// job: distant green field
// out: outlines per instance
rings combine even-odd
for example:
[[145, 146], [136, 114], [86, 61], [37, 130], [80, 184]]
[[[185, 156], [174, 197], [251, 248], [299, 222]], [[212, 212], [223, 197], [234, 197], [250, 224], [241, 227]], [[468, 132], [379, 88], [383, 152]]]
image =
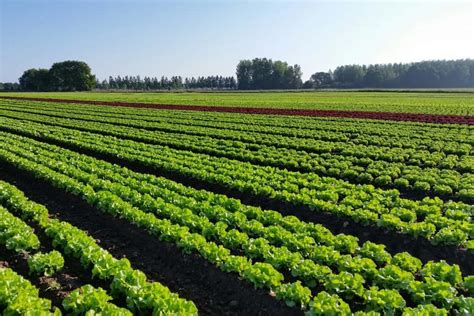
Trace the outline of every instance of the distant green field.
[[37, 93], [2, 93], [1, 95], [87, 100], [135, 102], [171, 104], [225, 106], [285, 108], [298, 109], [346, 110], [359, 111], [373, 111], [464, 115], [474, 115], [474, 94], [470, 93], [430, 92], [357, 92], [325, 91], [323, 92], [174, 92], [142, 93], [122, 92], [118, 93], [102, 92], [71, 92]]

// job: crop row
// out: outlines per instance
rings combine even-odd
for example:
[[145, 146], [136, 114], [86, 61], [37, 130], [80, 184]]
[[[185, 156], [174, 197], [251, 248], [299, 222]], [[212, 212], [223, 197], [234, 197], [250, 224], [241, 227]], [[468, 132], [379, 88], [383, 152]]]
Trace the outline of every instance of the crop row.
[[2, 315], [60, 315], [59, 310], [52, 312], [51, 301], [39, 297], [39, 290], [28, 281], [11, 269], [2, 267], [0, 267], [0, 311], [2, 311]]
[[[0, 267], [0, 308], [4, 316], [23, 315], [61, 316], [61, 311], [57, 308], [52, 306], [51, 301], [40, 297], [38, 289], [27, 280], [13, 270], [9, 268]], [[86, 285], [71, 292], [63, 301], [63, 308], [68, 314], [77, 315], [94, 315], [99, 314], [123, 316], [131, 316], [132, 313], [111, 303], [112, 298], [101, 288], [94, 288], [90, 285]]]
[[[95, 120], [85, 119], [81, 116], [77, 120], [70, 114], [57, 118], [49, 114], [47, 122], [51, 125], [70, 127], [78, 127], [91, 131], [101, 131], [105, 129], [111, 134], [116, 134], [126, 137], [139, 140], [150, 141], [157, 137], [156, 143], [161, 138], [165, 137], [185, 140], [192, 139], [203, 142], [216, 144], [214, 146], [248, 150], [258, 156], [264, 155], [269, 151], [280, 153], [280, 156], [291, 155], [297, 167], [311, 166], [311, 162], [316, 165], [319, 157], [326, 158], [333, 156], [338, 160], [347, 161], [353, 165], [366, 166], [375, 160], [377, 162], [401, 163], [421, 168], [435, 167], [443, 169], [465, 171], [472, 171], [472, 156], [466, 155], [459, 156], [442, 152], [432, 152], [422, 149], [411, 149], [395, 148], [362, 144], [352, 144], [348, 141], [324, 141], [304, 140], [279, 136], [273, 137], [264, 136], [265, 140], [255, 142], [254, 138], [240, 137], [239, 133], [231, 133], [229, 139], [216, 137], [216, 130], [200, 128], [200, 133], [189, 133], [189, 128], [182, 131], [174, 125], [167, 124], [168, 126], [162, 130], [144, 130], [143, 126], [137, 125], [130, 127], [115, 120], [104, 120], [99, 118]], [[3, 109], [1, 114], [6, 117], [24, 119], [39, 122], [45, 122], [45, 116]]]
[[[30, 275], [39, 275], [50, 276], [61, 270], [64, 264], [64, 260], [60, 252], [55, 251], [45, 254], [39, 252], [34, 255], [30, 253], [39, 249], [40, 242], [33, 229], [21, 219], [13, 215], [0, 204], [0, 244], [17, 253], [22, 253], [24, 258], [27, 259]], [[60, 310], [55, 308], [52, 313], [51, 301], [39, 297], [39, 291], [28, 281], [10, 269], [0, 267], [0, 308], [4, 315], [19, 315], [31, 313], [37, 313], [43, 315], [61, 315]], [[83, 314], [87, 312], [108, 312], [117, 315], [128, 316], [133, 314], [108, 302], [112, 299], [103, 289], [95, 289], [88, 284], [82, 288], [74, 290], [64, 299], [63, 308], [70, 313], [77, 314]], [[18, 203], [14, 193], [9, 195], [15, 188], [4, 182], [0, 182], [1, 196], [0, 200], [13, 199], [6, 204]], [[43, 221], [48, 220], [44, 217]]]
[[[433, 243], [463, 245], [472, 248], [473, 225], [470, 221], [472, 206], [461, 203], [449, 202], [444, 203], [440, 200], [427, 198], [418, 202], [400, 198], [397, 191], [375, 189], [371, 186], [357, 186], [331, 178], [322, 178], [313, 174], [305, 174], [269, 167], [262, 167], [223, 158], [218, 158], [186, 151], [181, 151], [155, 145], [151, 145], [83, 132], [68, 130], [57, 133], [51, 130], [40, 136], [45, 139], [52, 139], [61, 143], [71, 145], [141, 163], [148, 166], [178, 173], [248, 193], [307, 207], [317, 212], [328, 212], [341, 216], [348, 216], [356, 221], [366, 225], [375, 225], [420, 237], [431, 239]], [[32, 129], [28, 132], [25, 128], [25, 133], [37, 134]]]
[[[214, 136], [223, 139], [228, 139], [298, 149], [303, 149], [309, 152], [319, 152], [319, 147], [327, 148], [332, 143], [336, 143], [335, 147], [329, 147], [333, 152], [348, 142], [353, 146], [358, 145], [371, 145], [376, 147], [416, 149], [423, 151], [462, 155], [470, 153], [474, 140], [470, 137], [472, 129], [459, 127], [445, 128], [415, 128], [392, 122], [367, 128], [366, 124], [355, 121], [349, 121], [347, 125], [337, 121], [333, 122], [320, 121], [313, 122], [315, 129], [308, 130], [301, 126], [305, 122], [299, 117], [296, 126], [291, 126], [290, 118], [281, 121], [282, 126], [260, 126], [266, 122], [276, 120], [272, 117], [266, 117], [264, 121], [245, 120], [234, 123], [225, 123], [216, 113], [208, 114], [209, 121], [200, 122], [195, 116], [187, 117], [183, 114], [179, 116], [174, 112], [160, 111], [152, 111], [145, 116], [139, 115], [130, 118], [130, 114], [119, 114], [100, 111], [96, 113], [88, 109], [82, 110], [70, 106], [63, 108], [57, 106], [51, 107], [46, 104], [35, 104], [21, 105], [2, 102], [2, 109], [6, 110], [45, 114], [49, 116], [63, 117], [102, 122], [106, 122], [139, 128], [206, 136]], [[233, 115], [233, 119], [240, 121], [238, 118], [247, 116]]]
[[[35, 129], [39, 131], [58, 131], [63, 127], [86, 131], [170, 147], [248, 162], [260, 165], [273, 166], [297, 171], [315, 173], [322, 176], [329, 176], [343, 179], [352, 183], [371, 184], [383, 188], [396, 188], [404, 192], [420, 192], [426, 194], [431, 194], [445, 198], [454, 198], [469, 202], [474, 201], [472, 194], [474, 190], [474, 175], [470, 173], [463, 173], [453, 170], [413, 166], [398, 162], [387, 162], [383, 160], [373, 160], [367, 157], [359, 158], [366, 152], [375, 157], [377, 152], [387, 157], [390, 153], [384, 152], [380, 149], [375, 151], [368, 147], [361, 147], [357, 152], [353, 149], [344, 151], [345, 156], [328, 153], [318, 154], [309, 154], [303, 151], [291, 150], [262, 145], [251, 145], [236, 141], [229, 141], [219, 140], [209, 137], [160, 132], [154, 132], [100, 123], [94, 123], [65, 119], [49, 119], [47, 125], [41, 124], [45, 117], [34, 118], [27, 115], [13, 115], [2, 113], [10, 117], [29, 120], [39, 124], [21, 122], [1, 117], [5, 129], [15, 130], [22, 129]], [[473, 156], [464, 156], [457, 167], [470, 171], [474, 166], [471, 162]], [[457, 156], [448, 156], [440, 163], [441, 167], [450, 168], [456, 166]]]
[[[381, 135], [392, 136], [407, 135], [408, 131], [417, 132], [417, 137], [436, 135], [435, 139], [456, 140], [460, 135], [456, 135], [456, 131], [463, 135], [472, 128], [465, 125], [452, 125], [409, 122], [391, 122], [376, 120], [321, 117], [290, 116], [286, 117], [266, 115], [242, 115], [230, 113], [195, 111], [177, 111], [162, 109], [161, 110], [129, 107], [116, 108], [90, 104], [76, 104], [41, 101], [19, 100], [12, 100], [2, 99], [1, 103], [15, 107], [28, 109], [32, 108], [55, 112], [69, 110], [73, 113], [84, 114], [101, 114], [108, 117], [127, 118], [149, 122], [156, 122], [172, 120], [176, 123], [193, 120], [197, 126], [213, 126], [208, 124], [213, 121], [224, 123], [223, 128], [247, 130], [246, 125], [253, 125], [259, 128], [273, 127], [286, 128], [281, 131], [294, 129], [294, 132], [308, 130], [321, 131], [328, 130], [332, 132], [350, 132], [355, 133], [362, 130], [365, 134], [373, 136]], [[385, 126], [394, 126], [398, 126], [397, 130], [388, 130], [382, 128]], [[440, 136], [441, 131], [446, 133]]]
[[[46, 235], [52, 239], [53, 246], [60, 249], [66, 254], [78, 259], [85, 269], [92, 271], [92, 275], [109, 283], [112, 292], [126, 300], [128, 308], [139, 314], [158, 313], [182, 313], [197, 314], [197, 310], [192, 302], [179, 298], [177, 294], [171, 293], [168, 288], [156, 282], [148, 282], [143, 272], [131, 268], [130, 262], [124, 258], [119, 260], [114, 258], [110, 253], [102, 248], [90, 237], [83, 231], [65, 222], [49, 218], [48, 210], [44, 206], [28, 200], [21, 191], [6, 182], [0, 181], [0, 204], [23, 219], [35, 222]], [[24, 224], [20, 226], [24, 231], [17, 231], [15, 235], [7, 235], [14, 241], [27, 238], [34, 239], [30, 235], [32, 229], [25, 229], [25, 224], [21, 219], [16, 220]], [[17, 247], [18, 251], [30, 249], [31, 247], [22, 247], [23, 249]], [[39, 247], [39, 243], [31, 246], [35, 248]]]
[[[299, 117], [295, 119], [288, 117], [278, 120], [273, 116], [266, 116], [262, 119], [257, 116], [242, 115], [234, 114], [229, 117], [223, 117], [218, 113], [206, 113], [202, 120], [199, 119], [201, 112], [192, 112], [192, 116], [186, 115], [187, 112], [159, 111], [152, 111], [139, 114], [127, 113], [111, 113], [102, 107], [96, 110], [87, 108], [56, 105], [45, 103], [38, 103], [13, 104], [2, 101], [1, 105], [3, 109], [45, 114], [51, 116], [79, 118], [86, 120], [108, 122], [112, 121], [116, 124], [152, 130], [159, 130], [199, 135], [213, 135], [223, 139], [242, 140], [270, 144], [275, 138], [279, 139], [283, 146], [311, 151], [317, 149], [311, 141], [317, 140], [316, 144], [321, 144], [321, 141], [336, 142], [349, 142], [355, 145], [370, 145], [391, 148], [402, 148], [424, 150], [432, 152], [444, 152], [448, 154], [456, 153], [460, 155], [470, 152], [474, 143], [472, 136], [472, 128], [468, 126], [444, 125], [449, 127], [439, 128], [426, 124], [419, 126], [414, 126], [391, 122], [383, 124], [371, 124], [366, 121], [351, 120], [347, 121], [316, 119], [306, 122], [305, 118]], [[175, 126], [173, 130], [170, 125]]]
[[[253, 107], [294, 109], [312, 109], [358, 111], [396, 112], [472, 115], [472, 93], [430, 93], [424, 92], [420, 93], [388, 92], [324, 92], [318, 91], [316, 92], [273, 92], [259, 93], [249, 92], [197, 93], [193, 92], [173, 93], [86, 93], [70, 93], [66, 92], [42, 93], [15, 93], [16, 97], [27, 97], [39, 99], [46, 98], [65, 99], [72, 102], [76, 100], [92, 102], [97, 101], [107, 101], [111, 103], [142, 103], [153, 106], [153, 104], [198, 105], [238, 107], [244, 108]], [[5, 92], [4, 96], [12, 96]]]
[[[386, 264], [393, 259], [379, 246], [367, 242], [360, 250], [359, 254], [369, 256], [364, 258], [339, 255], [342, 260], [338, 261], [339, 274], [332, 273], [328, 266], [303, 258], [300, 252], [293, 252], [284, 247], [272, 246], [266, 238], [291, 235], [281, 230], [265, 230], [264, 237], [252, 238], [234, 228], [227, 232], [227, 224], [221, 221], [211, 222], [205, 219], [205, 212], [198, 206], [194, 210], [177, 207], [178, 196], [168, 193], [168, 198], [175, 204], [165, 203], [163, 194], [159, 197], [158, 187], [152, 192], [152, 186], [144, 186], [145, 195], [120, 183], [102, 179], [96, 174], [88, 173], [74, 167], [86, 158], [77, 155], [76, 160], [62, 160], [66, 151], [56, 155], [56, 162], [51, 158], [44, 158], [44, 164], [53, 166], [69, 177], [69, 181], [55, 171], [49, 171], [43, 164], [40, 150], [30, 156], [26, 153], [27, 159], [11, 156], [10, 160], [18, 165], [53, 181], [68, 190], [73, 190], [77, 194], [81, 189], [87, 191], [85, 198], [107, 212], [120, 212], [125, 218], [132, 219], [142, 227], [147, 228], [146, 222], [152, 219], [150, 211], [173, 222], [183, 225], [192, 231], [197, 231], [203, 240], [213, 239], [231, 248], [238, 248], [251, 258], [262, 259], [275, 268], [284, 268], [290, 270], [293, 276], [301, 280], [308, 286], [322, 285], [326, 291], [340, 295], [347, 299], [358, 297], [362, 299], [369, 310], [388, 312], [403, 308], [406, 303], [398, 291], [410, 286], [407, 294], [415, 304], [433, 303], [441, 307], [452, 308], [452, 302], [458, 302], [454, 309], [459, 308], [467, 298], [461, 297], [455, 298], [456, 292], [455, 287], [461, 286], [462, 278], [458, 268], [442, 262], [437, 263], [431, 262], [417, 268], [417, 260], [407, 255], [395, 255], [392, 264]], [[310, 300], [311, 292], [297, 282], [290, 286], [285, 287], [286, 301], [292, 304], [296, 303], [306, 305]], [[116, 174], [118, 169], [106, 170], [104, 162], [99, 166], [91, 160], [82, 162], [83, 168], [88, 167], [107, 174], [112, 177]], [[258, 233], [258, 226], [241, 218], [238, 227], [247, 227], [248, 232]], [[410, 267], [421, 271], [424, 280], [416, 280], [413, 274], [397, 266]], [[379, 264], [387, 265], [377, 271], [371, 257], [379, 259]], [[321, 248], [313, 248], [308, 256], [318, 256]], [[193, 251], [196, 244], [183, 245], [184, 250]], [[220, 260], [225, 262], [225, 258], [231, 254], [220, 251]], [[194, 204], [188, 199], [180, 204]], [[364, 283], [371, 281], [368, 289], [364, 288]], [[133, 210], [136, 216], [125, 215]], [[464, 284], [469, 284], [471, 277], [465, 279]], [[130, 183], [129, 179], [122, 179], [122, 183]], [[345, 236], [333, 237], [344, 241]], [[139, 208], [148, 212], [140, 213]], [[94, 190], [99, 192], [94, 198]], [[285, 244], [284, 237], [279, 242]], [[427, 294], [431, 299], [423, 299]], [[280, 293], [276, 287], [277, 297]], [[32, 161], [40, 161], [36, 165]], [[332, 254], [338, 254], [334, 249]], [[140, 219], [139, 214], [145, 217]]]
[[[112, 193], [102, 190], [94, 191], [89, 185], [85, 185], [74, 179], [53, 171], [45, 167], [18, 157], [10, 156], [4, 157], [21, 169], [25, 169], [52, 182], [54, 185], [78, 195], [101, 210], [114, 216], [121, 217], [146, 230], [151, 234], [156, 236], [162, 240], [174, 243], [188, 253], [193, 252], [197, 253], [226, 272], [236, 272], [244, 279], [250, 282], [259, 288], [266, 288], [273, 289], [278, 299], [290, 302], [298, 302], [299, 295], [305, 294], [304, 298], [308, 298], [309, 289], [304, 288], [299, 282], [293, 283], [283, 283], [283, 275], [276, 270], [269, 264], [257, 262], [253, 263], [245, 257], [238, 255], [232, 255], [228, 249], [213, 242], [209, 242], [201, 235], [189, 232], [189, 228], [174, 223], [169, 220], [160, 219], [133, 207]], [[114, 266], [114, 271], [127, 269], [121, 266]], [[133, 280], [134, 283], [141, 280]]]

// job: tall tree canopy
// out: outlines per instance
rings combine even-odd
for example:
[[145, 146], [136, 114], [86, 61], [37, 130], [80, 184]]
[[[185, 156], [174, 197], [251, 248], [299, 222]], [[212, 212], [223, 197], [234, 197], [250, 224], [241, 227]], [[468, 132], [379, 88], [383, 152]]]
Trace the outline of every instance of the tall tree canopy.
[[51, 80], [51, 84], [54, 90], [65, 91], [83, 91], [90, 90], [96, 85], [96, 77], [92, 74], [91, 69], [85, 62], [77, 61], [65, 61], [53, 64], [49, 72]]
[[50, 77], [49, 70], [45, 69], [33, 69], [35, 68], [26, 70], [23, 74], [19, 79], [20, 86], [22, 90], [29, 91], [47, 91], [51, 89], [50, 82]]
[[104, 80], [96, 83], [96, 88], [106, 90], [112, 89], [113, 90], [149, 90], [172, 89], [236, 89], [237, 85], [234, 77], [211, 76], [203, 77], [192, 77], [183, 79], [181, 76], [173, 76], [169, 78], [163, 76], [160, 80], [156, 77], [144, 77], [143, 79], [139, 76], [126, 76], [122, 77], [120, 76], [114, 77], [110, 76], [108, 80]]
[[237, 66], [236, 75], [237, 75], [238, 89], [242, 90], [275, 89], [298, 89], [302, 87], [302, 73], [300, 65], [289, 66], [288, 63], [281, 61], [272, 61], [271, 59], [263, 58], [256, 58], [252, 60], [241, 60]]
[[86, 63], [79, 61], [67, 61], [56, 63], [49, 69], [27, 69], [19, 79], [19, 83], [4, 83], [0, 85], [0, 91], [77, 91], [90, 90], [95, 87], [99, 89], [146, 90], [175, 89], [234, 89], [247, 90], [319, 88], [453, 88], [474, 87], [474, 59], [425, 61], [412, 63], [377, 64], [369, 65], [345, 65], [336, 67], [334, 71], [322, 72], [316, 72], [303, 84], [301, 79], [302, 75], [301, 67], [296, 64], [292, 66], [283, 61], [264, 58], [255, 58], [251, 60], [241, 60], [238, 64], [236, 70], [236, 77], [210, 76], [184, 78], [180, 76], [164, 77], [159, 78], [155, 77], [125, 76], [110, 77], [100, 83], [91, 72], [90, 68]]
[[381, 88], [445, 88], [468, 87], [474, 87], [474, 59], [466, 59], [464, 60], [449, 60], [427, 61], [405, 64], [390, 64], [360, 65], [350, 65], [340, 66], [335, 69], [333, 75], [326, 73], [332, 79], [330, 83], [317, 80], [322, 77], [321, 73], [314, 74], [306, 84], [305, 82], [305, 87], [319, 87], [354, 88], [368, 87]]
[[91, 69], [85, 62], [77, 61], [66, 61], [53, 64], [50, 69], [27, 69], [19, 79], [21, 90], [28, 91], [83, 91], [90, 90], [96, 85], [96, 77], [91, 73]]

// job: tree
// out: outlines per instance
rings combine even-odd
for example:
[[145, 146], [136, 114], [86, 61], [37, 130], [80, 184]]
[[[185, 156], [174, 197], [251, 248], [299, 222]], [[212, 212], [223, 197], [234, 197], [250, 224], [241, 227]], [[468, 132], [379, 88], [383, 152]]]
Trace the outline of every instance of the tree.
[[18, 83], [14, 83], [6, 82], [4, 83], [0, 83], [0, 91], [20, 91], [21, 89], [20, 85]]
[[27, 69], [19, 79], [19, 82], [22, 90], [29, 91], [46, 91], [50, 90], [51, 86], [51, 78], [48, 69]]
[[335, 69], [334, 73], [335, 81], [343, 84], [352, 85], [361, 85], [366, 72], [365, 66], [355, 65], [347, 65], [345, 66], [340, 66]]
[[273, 62], [271, 59], [263, 58], [256, 58], [252, 60], [241, 60], [237, 66], [237, 83], [238, 89], [245, 90], [254, 89], [252, 90], [263, 89], [298, 89], [302, 87], [302, 74], [300, 65], [288, 66], [288, 62], [278, 61]]
[[95, 85], [96, 81], [95, 76], [91, 73], [91, 69], [85, 62], [77, 61], [66, 61], [53, 64], [49, 72], [50, 72], [52, 87], [54, 87], [54, 90], [63, 91], [84, 91], [91, 90]]
[[310, 76], [310, 81], [312, 83], [312, 87], [319, 87], [326, 86], [332, 83], [333, 81], [331, 74], [328, 72], [318, 72]]
[[238, 63], [237, 67], [236, 74], [238, 86], [238, 89], [242, 90], [246, 90], [251, 89], [251, 85], [253, 78], [253, 70], [252, 61], [248, 60], [242, 60]]

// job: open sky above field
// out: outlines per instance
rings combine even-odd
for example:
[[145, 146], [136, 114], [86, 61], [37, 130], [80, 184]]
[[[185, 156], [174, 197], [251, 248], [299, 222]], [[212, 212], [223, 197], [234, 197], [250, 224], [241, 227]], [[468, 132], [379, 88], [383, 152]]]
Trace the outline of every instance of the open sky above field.
[[146, 1], [84, 1], [0, 0], [1, 20], [0, 81], [16, 81], [25, 69], [36, 67], [49, 68], [53, 62], [69, 59], [84, 60], [90, 64], [94, 72], [101, 79], [114, 75], [168, 76], [173, 75], [189, 76], [208, 75], [233, 75], [238, 61], [245, 58], [266, 57], [301, 64], [305, 79], [317, 71], [324, 71], [342, 64], [363, 63], [407, 62], [430, 59], [452, 59], [472, 57], [474, 50], [474, 7], [471, 1], [418, 1], [414, 2], [360, 1], [343, 2], [315, 1]]

